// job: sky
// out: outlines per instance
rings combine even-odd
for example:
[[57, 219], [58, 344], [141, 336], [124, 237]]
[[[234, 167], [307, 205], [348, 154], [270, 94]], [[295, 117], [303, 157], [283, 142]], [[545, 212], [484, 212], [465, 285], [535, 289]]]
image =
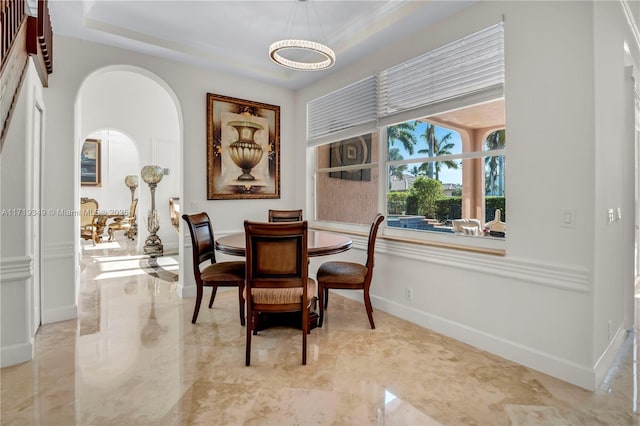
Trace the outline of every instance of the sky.
[[[418, 154], [418, 150], [426, 149], [427, 145], [423, 136], [426, 129], [426, 123], [420, 121], [414, 132], [417, 142], [414, 148], [414, 153], [412, 156], [406, 151], [401, 143], [397, 141], [391, 146], [394, 148], [398, 148], [401, 154], [404, 159], [415, 158], [425, 155], [423, 154]], [[436, 126], [435, 129], [436, 136], [439, 140], [445, 136], [448, 132], [452, 134], [450, 141], [454, 143], [454, 148], [450, 150], [452, 154], [457, 154], [462, 152], [462, 144], [460, 136], [456, 131]], [[439, 175], [440, 181], [444, 183], [453, 183], [462, 184], [462, 172], [460, 167], [456, 170], [450, 169], [443, 165], [441, 168]], [[409, 171], [413, 166], [412, 164], [408, 168]], [[418, 166], [422, 163], [417, 163], [414, 165]]]

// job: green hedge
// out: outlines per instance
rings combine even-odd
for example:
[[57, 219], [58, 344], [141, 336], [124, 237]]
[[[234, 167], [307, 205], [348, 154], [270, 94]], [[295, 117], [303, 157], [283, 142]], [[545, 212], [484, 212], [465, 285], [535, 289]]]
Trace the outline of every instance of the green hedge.
[[[403, 211], [408, 215], [418, 215], [418, 207], [416, 198], [407, 191], [397, 191], [387, 193], [387, 206], [389, 214], [402, 214]], [[442, 222], [461, 218], [461, 197], [446, 197], [436, 201], [436, 218]], [[506, 222], [505, 198], [501, 196], [487, 196], [485, 199], [485, 217], [487, 221], [493, 220], [496, 208], [501, 210], [501, 220]]]
[[506, 222], [506, 213], [505, 196], [486, 196], [485, 199], [485, 216], [487, 221], [493, 220], [495, 215], [495, 210], [500, 208], [501, 214], [501, 221]]
[[441, 199], [437, 200], [436, 205], [436, 217], [440, 222], [444, 222], [448, 219], [450, 220], [457, 219], [461, 218], [461, 197], [448, 197]]
[[393, 192], [389, 192], [387, 195], [387, 210], [389, 214], [403, 214], [406, 210], [407, 199], [409, 195], [409, 191], [397, 191]]

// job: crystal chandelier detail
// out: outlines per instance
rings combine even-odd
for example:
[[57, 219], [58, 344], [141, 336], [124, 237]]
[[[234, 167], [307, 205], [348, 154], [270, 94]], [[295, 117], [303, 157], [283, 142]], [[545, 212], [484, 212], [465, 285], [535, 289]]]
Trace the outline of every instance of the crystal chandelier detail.
[[[326, 45], [319, 42], [298, 38], [285, 38], [271, 44], [269, 48], [269, 56], [277, 64], [294, 70], [311, 71], [328, 69], [335, 64], [336, 58], [334, 51]], [[295, 57], [296, 53], [300, 54], [301, 51], [309, 53], [312, 59], [307, 61], [301, 58]], [[295, 7], [290, 18], [287, 27], [291, 27], [291, 33], [295, 23], [295, 14], [296, 10]], [[306, 28], [312, 28], [307, 15]], [[318, 26], [321, 27], [319, 21], [317, 12], [314, 7], [315, 16], [318, 22]], [[298, 0], [302, 3], [307, 3], [307, 0]], [[286, 54], [293, 54], [288, 58]]]
[[[306, 40], [296, 39], [286, 39], [272, 43], [269, 49], [269, 54], [272, 60], [278, 64], [292, 69], [301, 70], [321, 70], [329, 68], [335, 64], [335, 53], [328, 47], [320, 43]], [[281, 51], [299, 49], [307, 50], [320, 55], [326, 59], [314, 62], [295, 61], [282, 56], [279, 52]]]

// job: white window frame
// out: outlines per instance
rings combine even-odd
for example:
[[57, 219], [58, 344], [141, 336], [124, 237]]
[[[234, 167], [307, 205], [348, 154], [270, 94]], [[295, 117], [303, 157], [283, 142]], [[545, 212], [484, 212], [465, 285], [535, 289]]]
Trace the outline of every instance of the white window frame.
[[[428, 242], [435, 242], [438, 246], [464, 249], [466, 247], [493, 250], [504, 250], [506, 239], [498, 238], [469, 236], [451, 233], [400, 228], [387, 226], [386, 221], [380, 231], [383, 236], [389, 236], [409, 241]], [[506, 156], [506, 149], [487, 151], [476, 151], [464, 153], [430, 157], [423, 157], [393, 161], [388, 161], [387, 143], [380, 143], [382, 158], [386, 160], [379, 163], [381, 176], [389, 176], [387, 171], [389, 166], [460, 159], [481, 158], [489, 156]], [[381, 179], [379, 191], [379, 200], [386, 219], [388, 215], [387, 206], [388, 182]], [[381, 141], [387, 141], [387, 126], [379, 127], [379, 136]], [[409, 121], [423, 117], [414, 117], [405, 121]]]
[[[504, 58], [503, 33], [503, 24], [499, 23], [408, 61], [407, 66], [427, 62], [429, 56], [443, 54], [448, 58], [457, 61], [455, 56], [446, 56], [451, 50], [455, 51], [457, 45], [472, 57], [474, 51], [481, 50], [488, 51], [481, 46], [486, 45], [485, 40], [490, 39], [497, 50], [489, 53], [491, 57], [488, 62], [487, 74], [484, 83], [473, 87], [469, 92], [451, 92], [443, 90], [434, 98], [421, 105], [413, 100], [404, 108], [389, 104], [388, 100], [389, 90], [403, 90], [401, 85], [389, 84], [388, 76], [406, 64], [400, 64], [382, 72], [377, 75], [378, 104], [377, 105], [378, 117], [375, 123], [364, 120], [354, 120], [351, 126], [343, 125], [335, 133], [320, 131], [314, 136], [308, 134], [308, 148], [307, 162], [313, 166], [310, 172], [310, 193], [313, 209], [313, 216], [310, 220], [312, 226], [350, 232], [360, 232], [369, 227], [347, 223], [315, 220], [316, 208], [316, 176], [318, 172], [326, 172], [330, 169], [316, 169], [316, 158], [315, 151], [318, 146], [340, 141], [352, 136], [369, 132], [374, 124], [378, 135], [378, 162], [367, 167], [378, 167], [379, 176], [378, 201], [378, 210], [387, 217], [388, 166], [393, 165], [432, 161], [444, 161], [452, 159], [477, 158], [486, 157], [489, 152], [491, 156], [503, 155], [506, 159], [506, 149], [489, 151], [480, 151], [435, 157], [427, 157], [427, 161], [415, 158], [392, 162], [388, 161], [386, 127], [399, 123], [435, 115], [449, 111], [464, 108], [503, 97], [504, 64], [496, 60], [496, 52], [500, 57]], [[379, 236], [427, 244], [432, 243], [438, 247], [463, 249], [467, 247], [473, 251], [477, 249], [498, 252], [505, 249], [505, 239], [491, 238], [477, 238], [448, 233], [434, 232], [388, 227], [385, 220], [379, 231]], [[325, 96], [334, 96], [338, 99], [343, 100], [340, 89]], [[330, 168], [336, 171], [363, 167], [359, 166], [348, 166], [340, 168]], [[473, 57], [470, 62], [460, 61], [461, 70], [476, 59]], [[351, 88], [358, 83], [344, 87], [344, 93], [348, 93]], [[467, 82], [463, 76], [460, 80], [461, 86]], [[326, 100], [322, 97], [310, 102]], [[473, 48], [473, 43], [480, 47]]]

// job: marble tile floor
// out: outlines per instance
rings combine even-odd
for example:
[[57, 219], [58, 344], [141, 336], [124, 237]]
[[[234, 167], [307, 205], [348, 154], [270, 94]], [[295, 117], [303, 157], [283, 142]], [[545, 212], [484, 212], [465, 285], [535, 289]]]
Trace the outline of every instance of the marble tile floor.
[[34, 361], [1, 369], [1, 425], [427, 425], [639, 425], [636, 364], [637, 340], [630, 337], [616, 369], [598, 392], [590, 392], [378, 311], [374, 313], [378, 329], [370, 331], [363, 305], [332, 293], [324, 327], [312, 330], [308, 342], [308, 365], [301, 366], [301, 338], [299, 330], [280, 327], [268, 329], [253, 338], [252, 367], [244, 366], [245, 330], [239, 323], [235, 289], [220, 289], [212, 310], [203, 303], [197, 326], [190, 323], [194, 299], [180, 299], [176, 293], [178, 262], [171, 256], [154, 259], [128, 255], [131, 247], [121, 241], [87, 249], [83, 256], [79, 319], [41, 326], [36, 338]]

